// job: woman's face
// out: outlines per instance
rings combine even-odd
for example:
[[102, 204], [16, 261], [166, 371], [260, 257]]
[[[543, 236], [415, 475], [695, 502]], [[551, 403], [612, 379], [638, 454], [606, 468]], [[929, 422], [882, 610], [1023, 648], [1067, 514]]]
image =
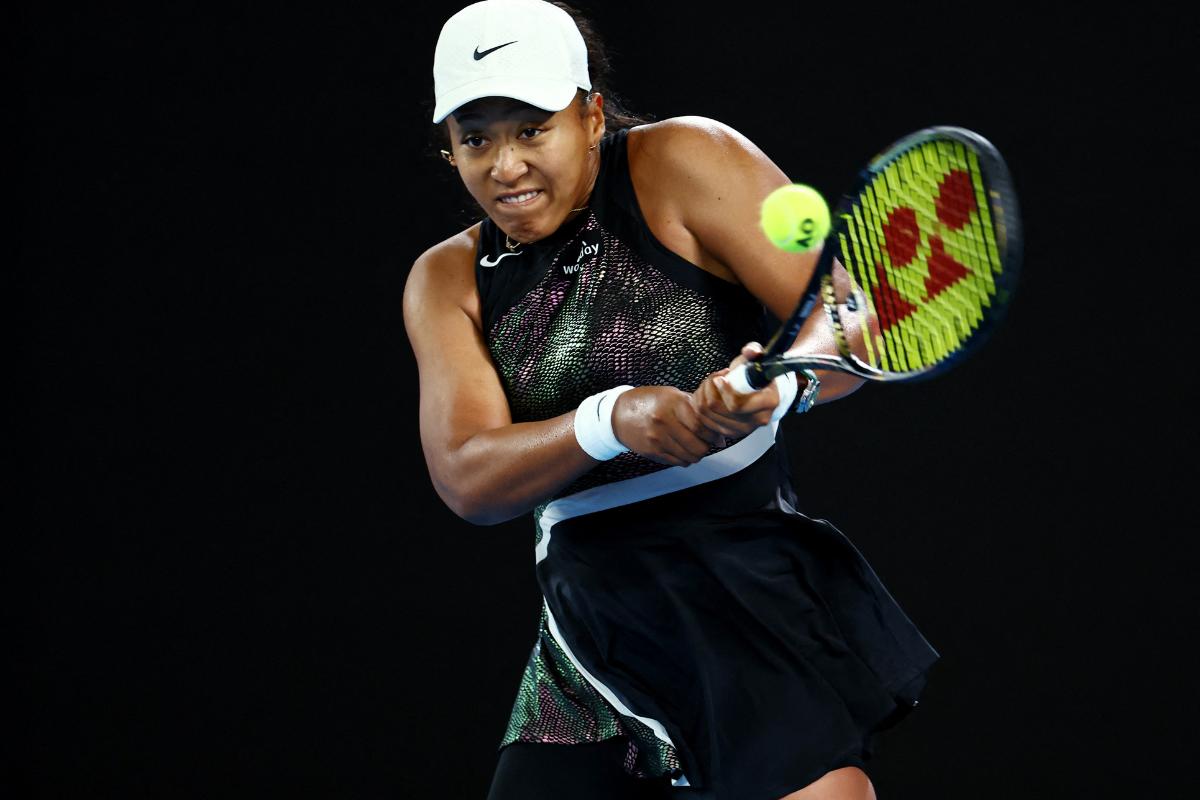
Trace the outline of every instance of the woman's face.
[[503, 232], [519, 242], [530, 243], [552, 234], [575, 209], [584, 205], [599, 169], [598, 149], [588, 150], [605, 133], [601, 97], [595, 94], [582, 115], [578, 100], [559, 112], [548, 112], [508, 98], [484, 98], [465, 105], [447, 119], [455, 163], [467, 190]]

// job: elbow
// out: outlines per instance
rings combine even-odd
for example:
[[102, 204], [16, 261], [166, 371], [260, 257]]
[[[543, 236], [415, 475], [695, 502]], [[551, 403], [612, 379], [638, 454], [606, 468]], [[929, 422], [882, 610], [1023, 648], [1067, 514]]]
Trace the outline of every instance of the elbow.
[[499, 524], [513, 518], [516, 514], [506, 514], [494, 508], [479, 504], [461, 504], [450, 505], [451, 510], [458, 516], [467, 522], [479, 526], [490, 526]]
[[479, 492], [463, 491], [454, 491], [449, 487], [435, 482], [435, 488], [439, 496], [451, 511], [466, 522], [480, 526], [489, 526], [499, 524], [517, 516], [521, 512], [510, 513], [508, 509], [499, 507], [495, 502], [491, 502]]
[[469, 447], [445, 448], [440, 458], [426, 458], [435, 491], [451, 511], [465, 521], [475, 525], [488, 526], [508, 521], [529, 510], [533, 505], [522, 505], [521, 495], [513, 481], [493, 473], [487, 466], [487, 458], [479, 458], [480, 452]]

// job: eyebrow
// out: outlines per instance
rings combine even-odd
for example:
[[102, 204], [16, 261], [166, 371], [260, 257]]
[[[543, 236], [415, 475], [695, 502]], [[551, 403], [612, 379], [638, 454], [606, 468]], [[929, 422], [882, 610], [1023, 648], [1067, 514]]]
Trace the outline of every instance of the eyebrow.
[[544, 117], [548, 118], [556, 113], [527, 104], [516, 104], [506, 109], [500, 115], [489, 115], [479, 111], [471, 111], [461, 114], [453, 114], [456, 120], [460, 126], [486, 119], [493, 117], [500, 119], [532, 119], [538, 117]]

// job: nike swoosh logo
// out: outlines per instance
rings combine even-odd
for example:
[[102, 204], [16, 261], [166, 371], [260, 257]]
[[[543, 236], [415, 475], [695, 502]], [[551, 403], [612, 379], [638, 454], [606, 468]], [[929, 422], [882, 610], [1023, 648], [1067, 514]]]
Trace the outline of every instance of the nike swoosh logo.
[[506, 257], [520, 255], [520, 251], [516, 252], [510, 252], [501, 254], [493, 260], [489, 260], [489, 257], [485, 256], [480, 260], [480, 265], [486, 268], [494, 267], [499, 264], [502, 259]]
[[476, 61], [480, 60], [493, 52], [497, 50], [515, 43], [520, 40], [514, 40], [514, 41], [499, 45], [488, 49], [481, 52], [476, 46], [473, 56]]

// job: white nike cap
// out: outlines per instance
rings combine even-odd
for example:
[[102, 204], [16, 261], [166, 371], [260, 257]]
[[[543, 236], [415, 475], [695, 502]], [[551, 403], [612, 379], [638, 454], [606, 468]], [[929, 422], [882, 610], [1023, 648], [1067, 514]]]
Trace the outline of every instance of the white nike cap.
[[559, 111], [571, 104], [578, 89], [591, 90], [586, 45], [573, 19], [563, 10], [543, 0], [483, 0], [460, 10], [444, 24], [435, 51], [433, 68], [435, 95], [434, 123], [439, 123], [461, 106], [476, 99], [492, 96], [512, 98], [549, 111]]

